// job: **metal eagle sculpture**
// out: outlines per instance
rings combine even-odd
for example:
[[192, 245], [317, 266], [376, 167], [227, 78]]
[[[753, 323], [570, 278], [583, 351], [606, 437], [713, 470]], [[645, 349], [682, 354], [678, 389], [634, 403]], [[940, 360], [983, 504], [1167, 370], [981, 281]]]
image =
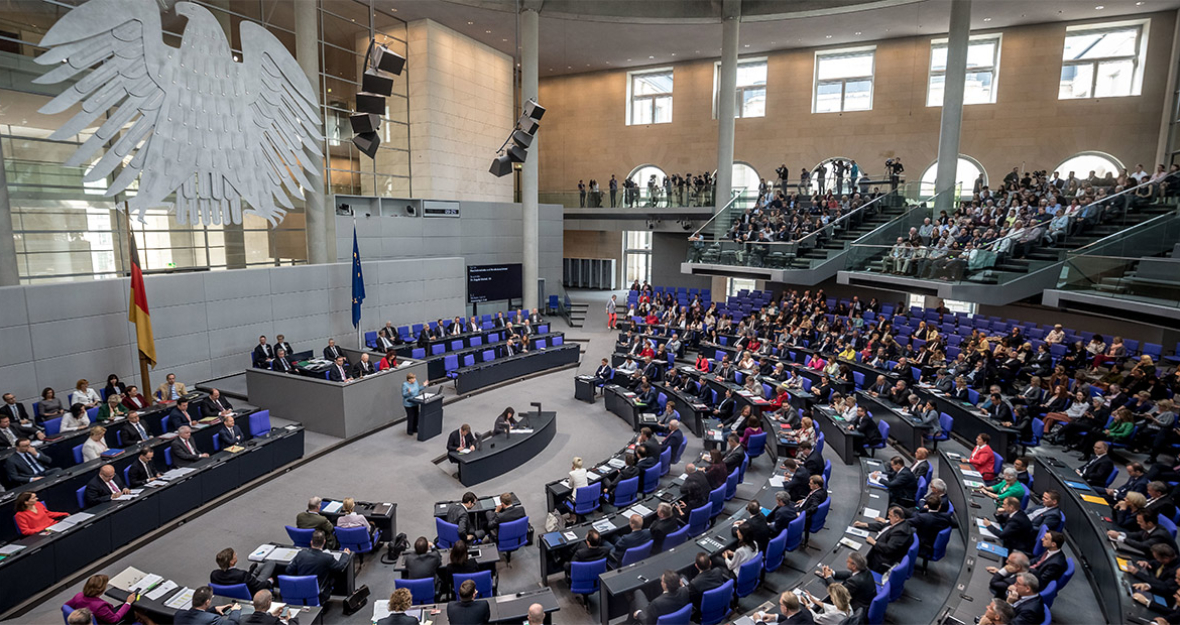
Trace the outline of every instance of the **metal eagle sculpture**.
[[236, 62], [220, 22], [207, 9], [189, 2], [177, 2], [175, 11], [188, 19], [179, 49], [165, 45], [156, 0], [91, 0], [67, 13], [46, 34], [40, 43], [48, 49], [35, 62], [56, 67], [34, 81], [45, 85], [78, 79], [39, 111], [45, 114], [59, 114], [80, 103], [82, 109], [49, 137], [55, 141], [74, 136], [110, 110], [110, 115], [64, 164], [83, 167], [106, 144], [114, 142], [84, 175], [85, 182], [104, 180], [122, 166], [105, 195], [111, 198], [139, 180], [137, 192], [127, 203], [127, 213], [135, 212], [141, 221], [148, 208], [171, 205], [165, 199], [175, 192], [175, 214], [179, 223], [240, 224], [244, 210], [261, 216], [275, 226], [293, 206], [291, 196], [303, 198], [321, 174], [323, 158], [319, 103], [315, 90], [288, 50], [262, 26], [246, 21], [241, 22], [242, 62]]

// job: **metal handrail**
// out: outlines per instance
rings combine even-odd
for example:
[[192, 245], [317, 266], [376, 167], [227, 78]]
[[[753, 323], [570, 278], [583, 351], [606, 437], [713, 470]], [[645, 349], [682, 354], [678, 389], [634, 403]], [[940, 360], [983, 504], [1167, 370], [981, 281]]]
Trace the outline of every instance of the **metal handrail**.
[[745, 191], [745, 187], [737, 189], [731, 189], [731, 197], [727, 203], [720, 209], [707, 221], [699, 228], [690, 235], [690, 238], [697, 236], [716, 219], [730, 209], [734, 203], [738, 200]]
[[817, 238], [826, 231], [830, 230], [834, 233], [837, 225], [842, 222], [848, 221], [855, 215], [863, 214], [862, 212], [875, 203], [885, 198], [896, 194], [896, 190], [883, 194], [866, 203], [800, 239], [789, 242], [797, 246], [797, 248], [810, 239]]
[[925, 199], [919, 200], [909, 209], [898, 216], [859, 238], [854, 241], [850, 242], [848, 247], [859, 245], [876, 245], [861, 243], [864, 239], [892, 224], [907, 217], [911, 212], [925, 204], [930, 205], [938, 196], [951, 191], [957, 191], [961, 185], [954, 185]]
[[[1142, 183], [1129, 188], [1091, 204], [1092, 205], [1100, 204], [1148, 185], [1153, 184], [1158, 184], [1180, 173], [1180, 172], [1170, 172], [1162, 180], [1155, 182], [1146, 181]], [[1092, 242], [1091, 243], [1076, 249], [1069, 253], [1070, 256], [1076, 256], [1084, 254], [1086, 249], [1096, 245], [1109, 243], [1108, 239], [1126, 234], [1127, 230], [1123, 230]], [[1149, 223], [1155, 220], [1151, 220], [1143, 223]]]

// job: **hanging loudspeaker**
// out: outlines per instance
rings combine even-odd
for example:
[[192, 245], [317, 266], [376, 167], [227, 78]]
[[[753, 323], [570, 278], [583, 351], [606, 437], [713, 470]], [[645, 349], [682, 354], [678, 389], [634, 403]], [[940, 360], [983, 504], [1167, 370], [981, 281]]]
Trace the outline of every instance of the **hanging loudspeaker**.
[[380, 127], [380, 118], [375, 114], [366, 114], [355, 114], [350, 116], [350, 121], [352, 129], [355, 134], [375, 133]]
[[511, 139], [514, 144], [522, 148], [528, 148], [531, 144], [533, 137], [533, 135], [520, 130], [516, 130], [511, 134]]
[[517, 126], [524, 132], [531, 135], [535, 135], [539, 125], [533, 118], [523, 115], [517, 120]]
[[506, 152], [507, 155], [512, 162], [517, 162], [524, 163], [527, 157], [527, 151], [523, 148], [517, 145], [512, 145], [507, 147]]
[[546, 109], [533, 100], [528, 100], [524, 106], [524, 115], [535, 120], [540, 120], [545, 112]]
[[397, 75], [402, 73], [406, 60], [403, 56], [391, 51], [384, 46], [375, 46], [372, 58], [372, 62], [373, 66], [382, 71]]
[[498, 177], [502, 177], [511, 173], [512, 169], [512, 161], [508, 156], [504, 155], [505, 156], [499, 156], [493, 160], [490, 170], [491, 173]]
[[371, 158], [375, 157], [378, 148], [380, 144], [380, 139], [376, 132], [359, 134], [353, 138], [353, 142], [359, 150]]
[[359, 92], [356, 95], [356, 111], [359, 113], [366, 113], [378, 115], [384, 115], [386, 102], [384, 97], [379, 95], [369, 93]]
[[366, 92], [388, 97], [392, 94], [393, 83], [393, 79], [382, 75], [378, 70], [372, 69], [366, 69], [362, 79], [362, 90]]

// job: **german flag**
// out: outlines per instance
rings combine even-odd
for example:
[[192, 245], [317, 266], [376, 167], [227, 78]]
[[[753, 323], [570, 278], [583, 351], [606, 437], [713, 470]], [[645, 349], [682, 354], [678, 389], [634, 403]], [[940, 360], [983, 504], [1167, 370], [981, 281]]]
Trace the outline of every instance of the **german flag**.
[[139, 353], [153, 368], [156, 364], [156, 357], [152, 327], [141, 266], [133, 233], [129, 229], [130, 247], [131, 277], [129, 311], [129, 320], [136, 325], [136, 333]]

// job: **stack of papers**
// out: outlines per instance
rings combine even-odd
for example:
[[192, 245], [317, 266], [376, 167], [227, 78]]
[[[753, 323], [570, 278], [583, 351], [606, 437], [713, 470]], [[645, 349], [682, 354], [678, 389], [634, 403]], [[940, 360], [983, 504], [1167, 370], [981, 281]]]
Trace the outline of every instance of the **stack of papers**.
[[326, 513], [334, 513], [338, 512], [342, 509], [343, 501], [332, 501], [323, 507], [322, 511]]
[[972, 480], [967, 480], [965, 479], [963, 484], [970, 488], [982, 488], [986, 485], [984, 483]]
[[874, 519], [881, 516], [880, 511], [875, 509], [866, 507], [863, 512], [862, 516]]
[[850, 526], [846, 529], [846, 533], [863, 538], [868, 537], [869, 533], [867, 530]]
[[771, 487], [777, 488], [781, 488], [784, 484], [784, 478], [781, 476], [772, 476], [769, 481]]
[[266, 558], [275, 548], [275, 546], [270, 544], [266, 544], [260, 546], [248, 556], [248, 560], [256, 562], [263, 562]]
[[862, 543], [858, 542], [846, 537], [840, 538], [839, 544], [847, 547], [854, 550], [858, 550], [862, 547]]
[[612, 458], [606, 463], [616, 469], [622, 469], [625, 465], [625, 461], [621, 459], [617, 458]]
[[130, 589], [131, 591], [142, 592], [156, 587], [165, 581], [160, 575], [154, 574], [148, 574], [132, 585]]
[[610, 519], [602, 519], [593, 523], [592, 527], [601, 533], [604, 532], [614, 531], [615, 526]]
[[178, 587], [176, 583], [170, 580], [168, 580], [156, 587], [145, 595], [148, 598], [152, 600], [158, 600], [174, 589]]
[[194, 591], [192, 588], [185, 587], [168, 601], [164, 604], [168, 607], [178, 610], [186, 610], [191, 608]]
[[172, 469], [163, 474], [160, 479], [161, 479], [167, 482], [174, 481], [186, 475], [195, 471], [195, 469], [190, 467], [185, 467], [179, 468]]
[[284, 562], [288, 562], [294, 559], [299, 552], [298, 548], [275, 547], [266, 559]]
[[14, 555], [27, 548], [25, 545], [9, 544], [8, 545], [0, 546], [0, 559]]
[[977, 471], [971, 470], [964, 470], [960, 472], [965, 476], [978, 478], [982, 478], [982, 474]]
[[986, 538], [994, 538], [992, 539], [999, 538], [989, 527], [985, 525], [984, 520], [977, 518], [976, 521], [980, 534]]
[[94, 516], [92, 513], [79, 512], [69, 516], [61, 520], [57, 523], [46, 529], [51, 532], [63, 532], [71, 528], [76, 525], [83, 523]]

